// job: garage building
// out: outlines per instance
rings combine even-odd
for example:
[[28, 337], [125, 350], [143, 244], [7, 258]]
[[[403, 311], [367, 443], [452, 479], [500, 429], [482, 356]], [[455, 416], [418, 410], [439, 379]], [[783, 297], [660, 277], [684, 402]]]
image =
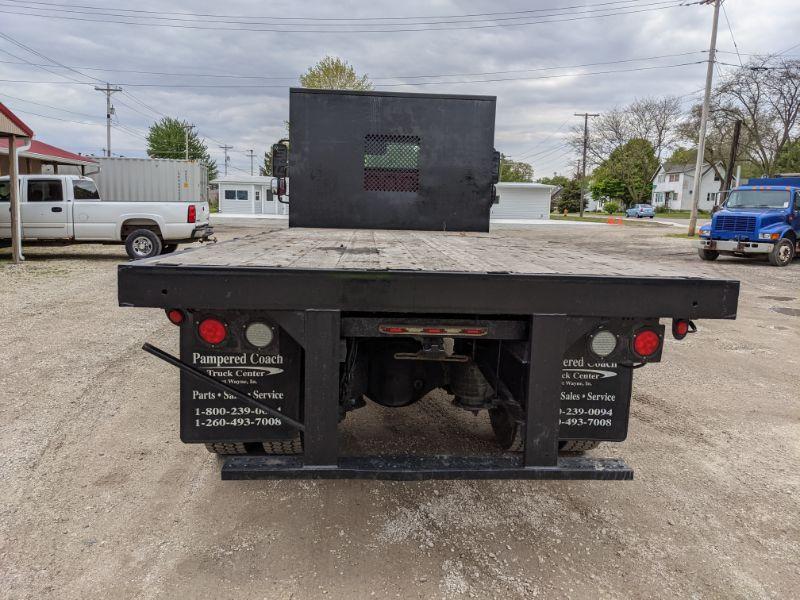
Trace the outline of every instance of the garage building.
[[514, 220], [530, 220], [549, 219], [551, 194], [555, 190], [554, 186], [536, 183], [499, 182], [496, 187], [500, 202], [491, 208], [491, 221]]

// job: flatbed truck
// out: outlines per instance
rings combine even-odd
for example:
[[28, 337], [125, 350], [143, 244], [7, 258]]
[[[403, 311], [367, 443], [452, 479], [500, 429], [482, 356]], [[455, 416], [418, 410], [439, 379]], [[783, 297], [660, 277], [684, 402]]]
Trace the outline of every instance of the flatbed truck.
[[[479, 165], [468, 178], [458, 173], [458, 163], [448, 163], [453, 180], [439, 177], [440, 185], [463, 186], [476, 205], [454, 218], [465, 231], [433, 230], [447, 211], [425, 188], [425, 177], [407, 166], [431, 160], [424, 149], [431, 137], [456, 135], [451, 127], [418, 128], [428, 107], [441, 118], [446, 105], [456, 122], [462, 109], [474, 118], [487, 98], [342, 92], [309, 98], [320, 91], [292, 90], [291, 167], [294, 202], [304, 203], [297, 227], [254, 234], [210, 246], [119, 265], [119, 304], [162, 309], [179, 330], [180, 350], [178, 357], [146, 343], [145, 350], [179, 369], [181, 439], [223, 455], [222, 479], [296, 478], [457, 479], [632, 479], [633, 471], [623, 460], [584, 455], [601, 442], [622, 442], [627, 436], [633, 374], [638, 367], [660, 361], [668, 323], [674, 338], [683, 339], [702, 318], [736, 318], [738, 281], [688, 277], [659, 265], [626, 259], [578, 255], [573, 248], [487, 232], [495, 152], [465, 149]], [[488, 417], [497, 442], [497, 453], [470, 456], [393, 454], [355, 455], [340, 448], [340, 422], [370, 402], [401, 411], [437, 388], [450, 393], [455, 407]], [[315, 181], [346, 180], [348, 174], [325, 172], [325, 148], [343, 154], [347, 134], [363, 139], [375, 135], [398, 136], [377, 150], [385, 162], [360, 155], [351, 175], [370, 186], [417, 187], [405, 197], [392, 196], [397, 211], [404, 199], [413, 209], [388, 218], [373, 207], [346, 228], [347, 213], [330, 204], [337, 188], [305, 195]], [[321, 103], [330, 120], [347, 123], [350, 134], [306, 127], [308, 104]], [[367, 102], [365, 129], [359, 131], [347, 111]], [[363, 197], [348, 196], [349, 209], [363, 200], [380, 200], [383, 190], [368, 189]], [[404, 227], [376, 229], [366, 222], [394, 218]], [[408, 142], [416, 146], [411, 159], [399, 157]], [[317, 138], [311, 146], [303, 139], [313, 131]], [[360, 151], [376, 151], [367, 138]]]

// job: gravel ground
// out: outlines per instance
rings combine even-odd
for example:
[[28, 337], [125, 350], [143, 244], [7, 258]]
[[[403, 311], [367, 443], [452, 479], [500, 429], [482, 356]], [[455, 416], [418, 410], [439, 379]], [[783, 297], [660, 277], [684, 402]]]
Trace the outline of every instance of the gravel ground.
[[[800, 260], [784, 270], [755, 262], [725, 259], [702, 264], [685, 240], [665, 236], [671, 228], [594, 227], [566, 225], [503, 230], [504, 234], [583, 247], [581, 251], [640, 256], [645, 261], [663, 261], [694, 275], [714, 275], [743, 281], [737, 321], [701, 321], [699, 334], [667, 345], [662, 363], [636, 371], [629, 440], [593, 451], [595, 455], [622, 456], [637, 470], [634, 482], [418, 482], [326, 481], [220, 482], [217, 459], [201, 448], [178, 441], [178, 373], [138, 349], [145, 339], [176, 352], [178, 338], [161, 311], [117, 308], [115, 266], [126, 259], [120, 247], [29, 248], [26, 266], [10, 266], [7, 249], [0, 250], [0, 365], [0, 598], [662, 598], [797, 598], [800, 581], [800, 415], [798, 387], [800, 368]], [[398, 446], [424, 432], [423, 442], [474, 450], [492, 444], [486, 419], [455, 411], [444, 396], [434, 394], [411, 408], [391, 411], [372, 406], [347, 418], [343, 441]], [[231, 226], [221, 229], [221, 239], [242, 233]]]

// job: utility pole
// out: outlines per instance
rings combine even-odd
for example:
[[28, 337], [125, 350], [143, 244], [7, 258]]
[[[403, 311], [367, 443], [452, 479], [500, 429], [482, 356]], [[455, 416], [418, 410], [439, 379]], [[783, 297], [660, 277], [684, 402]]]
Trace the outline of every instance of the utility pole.
[[185, 132], [185, 160], [189, 161], [189, 143], [190, 133], [192, 129], [196, 127], [194, 124], [184, 124], [182, 126]]
[[688, 231], [688, 236], [692, 238], [695, 234], [700, 192], [701, 188], [702, 168], [704, 163], [705, 147], [705, 142], [710, 104], [710, 100], [715, 60], [720, 4], [720, 0], [703, 0], [703, 5], [714, 4], [714, 9], [711, 38], [708, 59], [704, 98], [702, 109], [695, 170], [691, 213]]
[[254, 172], [254, 151], [255, 150], [251, 149], [247, 151], [250, 158], [250, 175], [253, 176]]
[[584, 200], [586, 192], [586, 169], [588, 145], [588, 121], [589, 117], [594, 117], [601, 116], [598, 114], [592, 114], [588, 113], [575, 113], [574, 116], [580, 116], [584, 117], [584, 133], [582, 157], [582, 168], [581, 191], [581, 197], [579, 202], [580, 210], [580, 216], [584, 217]]
[[111, 103], [111, 95], [116, 92], [121, 92], [123, 88], [116, 86], [111, 87], [109, 83], [106, 83], [105, 87], [95, 86], [94, 90], [104, 92], [106, 95], [106, 108], [107, 142], [105, 152], [107, 157], [111, 157], [111, 119], [114, 112], [114, 108]]
[[232, 146], [226, 144], [219, 146], [224, 152], [224, 175], [227, 176], [228, 172], [228, 168], [229, 160], [228, 151], [234, 148]]
[[725, 180], [723, 186], [724, 196], [723, 200], [727, 199], [730, 192], [734, 170], [734, 166], [737, 160], [741, 129], [743, 122], [741, 119], [737, 119], [734, 126], [733, 136], [730, 155], [728, 165], [725, 176]]

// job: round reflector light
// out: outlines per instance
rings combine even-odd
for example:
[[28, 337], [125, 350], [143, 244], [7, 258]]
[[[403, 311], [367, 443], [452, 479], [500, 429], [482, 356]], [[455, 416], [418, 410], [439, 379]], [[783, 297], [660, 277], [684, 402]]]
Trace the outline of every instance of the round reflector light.
[[167, 316], [170, 322], [176, 325], [179, 325], [183, 323], [185, 317], [183, 312], [178, 309], [171, 309], [167, 311]]
[[219, 320], [215, 318], [207, 318], [200, 322], [198, 329], [198, 333], [202, 340], [210, 344], [218, 344], [225, 340], [227, 333], [227, 327]]
[[247, 325], [245, 332], [245, 338], [253, 347], [262, 348], [267, 346], [274, 340], [274, 333], [272, 328], [267, 324], [260, 322], [254, 322]]
[[642, 357], [649, 357], [657, 353], [661, 342], [659, 335], [654, 331], [649, 329], [645, 329], [638, 332], [634, 335], [634, 350], [636, 354]]
[[689, 334], [689, 321], [685, 321], [681, 320], [682, 321], [675, 321], [675, 334], [681, 337], [685, 337], [688, 332]]
[[606, 357], [616, 350], [617, 342], [617, 338], [610, 330], [598, 330], [592, 337], [590, 344], [591, 351], [596, 355], [600, 357]]

